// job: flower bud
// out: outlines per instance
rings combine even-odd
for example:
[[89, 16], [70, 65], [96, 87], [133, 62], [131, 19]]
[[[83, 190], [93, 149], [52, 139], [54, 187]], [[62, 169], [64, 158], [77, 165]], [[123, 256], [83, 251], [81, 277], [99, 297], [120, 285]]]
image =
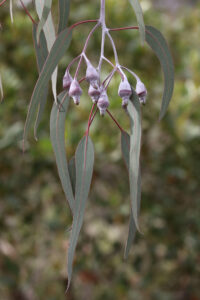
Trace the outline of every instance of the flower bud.
[[97, 101], [97, 106], [100, 112], [100, 115], [103, 116], [104, 116], [107, 109], [109, 105], [109, 102], [108, 97], [106, 91], [103, 91], [99, 98], [98, 103]]
[[141, 81], [137, 81], [136, 88], [136, 93], [138, 94], [140, 103], [145, 104], [146, 102], [147, 91], [145, 86]]
[[86, 80], [95, 88], [97, 88], [99, 84], [100, 80], [99, 75], [97, 71], [92, 65], [91, 63], [88, 63], [86, 73]]
[[75, 79], [74, 78], [70, 86], [69, 92], [69, 96], [73, 98], [75, 104], [78, 105], [80, 102], [80, 97], [82, 94], [82, 90], [77, 80]]
[[91, 85], [89, 87], [88, 93], [91, 98], [93, 102], [93, 103], [97, 103], [99, 99], [100, 95], [100, 91], [98, 87], [97, 89], [95, 88]]
[[69, 89], [71, 84], [73, 80], [68, 70], [66, 70], [66, 71], [63, 78], [63, 89], [69, 90], [67, 89]]
[[131, 86], [128, 81], [127, 79], [123, 79], [125, 80], [121, 81], [120, 86], [119, 84], [118, 94], [122, 99], [122, 106], [125, 107], [128, 105], [128, 102], [132, 94], [132, 90]]

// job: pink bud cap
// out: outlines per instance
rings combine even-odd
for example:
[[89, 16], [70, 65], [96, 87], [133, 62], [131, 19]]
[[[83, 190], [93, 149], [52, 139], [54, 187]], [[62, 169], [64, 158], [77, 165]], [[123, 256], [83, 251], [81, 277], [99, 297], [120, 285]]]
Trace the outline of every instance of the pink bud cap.
[[107, 94], [105, 91], [103, 91], [97, 103], [97, 106], [100, 112], [100, 115], [103, 116], [105, 115], [106, 111], [109, 106], [109, 102]]
[[99, 84], [100, 79], [99, 76], [98, 72], [97, 71], [92, 65], [93, 64], [89, 63], [88, 64], [86, 72], [86, 80], [95, 88], [97, 88]]
[[69, 89], [71, 84], [73, 80], [69, 72], [68, 71], [67, 69], [63, 78], [63, 89], [69, 90], [67, 89]]
[[73, 79], [73, 80], [70, 86], [69, 92], [69, 96], [73, 98], [75, 104], [78, 105], [80, 102], [80, 97], [82, 94], [82, 90], [80, 86], [80, 85], [76, 79]]
[[99, 99], [100, 95], [100, 93], [99, 88], [95, 89], [97, 88], [94, 88], [91, 84], [88, 91], [88, 93], [91, 98], [93, 102], [93, 103], [97, 103]]
[[140, 102], [140, 103], [145, 104], [146, 102], [147, 91], [145, 86], [141, 81], [137, 81], [136, 88], [136, 92], [138, 95]]

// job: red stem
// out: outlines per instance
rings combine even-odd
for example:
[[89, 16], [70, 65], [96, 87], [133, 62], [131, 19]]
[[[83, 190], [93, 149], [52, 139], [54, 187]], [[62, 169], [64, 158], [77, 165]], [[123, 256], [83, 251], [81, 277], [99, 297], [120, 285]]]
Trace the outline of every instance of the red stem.
[[0, 2], [0, 6], [2, 6], [6, 1], [7, 0], [2, 0], [4, 1]]
[[137, 26], [130, 26], [128, 27], [114, 28], [109, 29], [109, 31], [119, 31], [124, 30], [135, 29], [139, 29], [139, 27]]
[[89, 23], [94, 23], [99, 21], [97, 20], [83, 20], [85, 21], [80, 21], [76, 23], [75, 23], [68, 28], [71, 29], [72, 29], [82, 24]]
[[121, 132], [124, 131], [123, 129], [117, 121], [113, 116], [107, 108], [107, 112], [111, 118], [115, 123], [117, 125]]
[[37, 25], [37, 22], [33, 19], [28, 10], [25, 6], [22, 0], [20, 0], [20, 2], [25, 12], [28, 16], [32, 22], [32, 23]]

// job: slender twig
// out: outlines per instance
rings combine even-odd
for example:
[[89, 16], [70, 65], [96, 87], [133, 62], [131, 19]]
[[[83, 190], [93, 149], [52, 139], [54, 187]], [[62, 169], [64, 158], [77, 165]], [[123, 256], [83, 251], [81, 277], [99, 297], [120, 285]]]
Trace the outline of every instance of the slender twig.
[[114, 28], [110, 28], [107, 30], [112, 31], [119, 31], [124, 30], [137, 29], [138, 31], [139, 27], [137, 26], [128, 26], [128, 27]]
[[25, 12], [32, 22], [32, 23], [37, 25], [37, 23], [30, 14], [28, 10], [24, 4], [22, 0], [20, 0], [20, 2]]
[[122, 133], [123, 130], [124, 131], [123, 129], [114, 117], [107, 108], [107, 112], [111, 118], [115, 123]]

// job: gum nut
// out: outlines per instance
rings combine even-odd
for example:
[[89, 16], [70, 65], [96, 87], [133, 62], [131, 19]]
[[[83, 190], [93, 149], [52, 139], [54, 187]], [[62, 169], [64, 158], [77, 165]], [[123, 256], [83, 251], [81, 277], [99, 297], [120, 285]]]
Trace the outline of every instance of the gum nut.
[[99, 75], [97, 71], [92, 65], [93, 64], [89, 64], [86, 71], [86, 79], [92, 86], [97, 87], [99, 82]]
[[91, 84], [88, 91], [88, 93], [91, 98], [93, 102], [93, 103], [97, 103], [100, 96], [100, 93], [99, 89], [95, 89]]
[[71, 76], [68, 71], [66, 71], [64, 76], [63, 79], [63, 89], [69, 90], [67, 89], [69, 89], [71, 84], [73, 80]]
[[73, 98], [74, 97], [78, 97], [79, 97], [79, 99], [82, 94], [82, 90], [77, 80], [75, 79], [74, 79], [71, 84], [70, 87], [69, 92], [69, 96]]
[[147, 95], [147, 91], [145, 86], [141, 81], [137, 81], [136, 88], [136, 92], [140, 98], [141, 97], [142, 97]]
[[132, 94], [132, 90], [131, 86], [126, 78], [123, 82], [122, 80], [119, 86], [118, 93], [118, 95], [122, 98], [127, 97], [129, 98]]
[[102, 116], [106, 114], [105, 113], [109, 105], [109, 101], [106, 93], [103, 93], [100, 97], [97, 103], [97, 106], [100, 112], [100, 116], [101, 114]]

